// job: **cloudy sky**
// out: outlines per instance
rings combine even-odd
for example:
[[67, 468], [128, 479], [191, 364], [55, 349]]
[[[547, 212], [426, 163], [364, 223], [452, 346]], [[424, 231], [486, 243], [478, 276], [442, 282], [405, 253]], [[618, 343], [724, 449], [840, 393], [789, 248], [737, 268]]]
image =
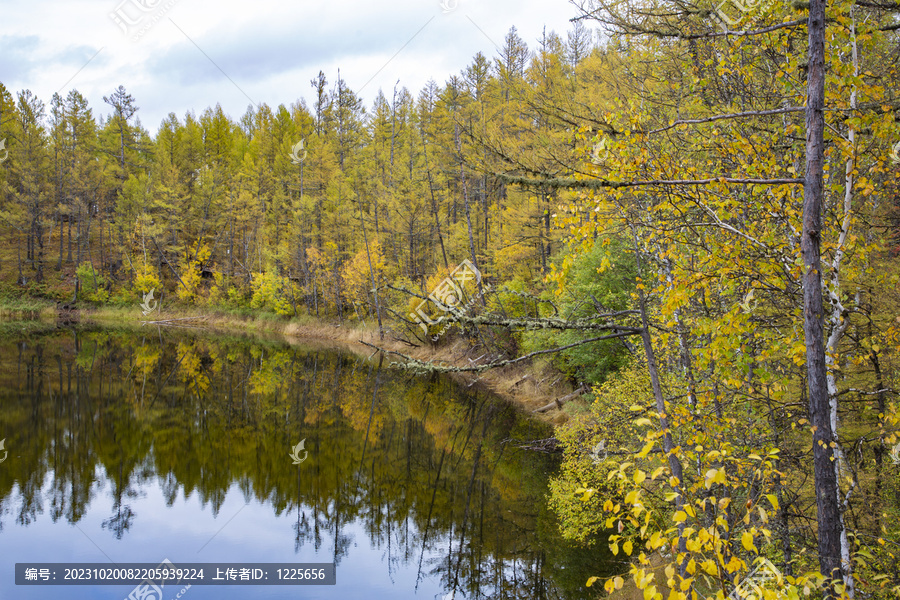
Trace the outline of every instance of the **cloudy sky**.
[[188, 109], [199, 113], [218, 102], [232, 118], [239, 118], [250, 103], [289, 104], [301, 98], [311, 99], [310, 80], [322, 69], [332, 85], [338, 72], [369, 107], [380, 87], [388, 97], [397, 80], [415, 95], [431, 77], [441, 85], [448, 76], [462, 70], [479, 50], [492, 59], [513, 24], [530, 47], [535, 47], [544, 27], [564, 37], [577, 10], [566, 0], [294, 0], [32, 0], [28, 2], [0, 1], [0, 80], [12, 93], [28, 88], [48, 104], [53, 93], [77, 89], [88, 98], [96, 116], [109, 113], [101, 98], [122, 84], [136, 99], [142, 124], [154, 135], [162, 119], [171, 111], [182, 117]]

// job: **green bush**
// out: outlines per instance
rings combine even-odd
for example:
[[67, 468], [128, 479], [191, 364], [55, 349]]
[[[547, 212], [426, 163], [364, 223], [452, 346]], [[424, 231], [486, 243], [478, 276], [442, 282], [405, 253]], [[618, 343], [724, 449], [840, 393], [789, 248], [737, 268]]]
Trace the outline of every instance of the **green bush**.
[[[629, 309], [631, 295], [635, 287], [636, 269], [632, 253], [620, 243], [613, 240], [607, 244], [595, 244], [591, 251], [578, 257], [570, 267], [563, 280], [564, 293], [557, 298], [549, 298], [556, 304], [560, 316], [572, 320], [591, 317], [599, 312], [611, 312]], [[610, 373], [619, 369], [628, 354], [622, 340], [614, 339], [582, 345], [560, 353], [554, 358], [554, 365], [574, 379], [591, 384], [603, 383]], [[530, 332], [523, 335], [522, 345], [524, 353], [543, 348], [569, 345], [588, 338], [602, 336], [604, 331], [544, 331]], [[543, 316], [547, 316], [552, 309], [549, 303], [540, 303]]]
[[81, 288], [80, 297], [88, 301], [98, 303], [106, 303], [109, 299], [109, 292], [106, 279], [88, 261], [78, 266], [76, 270], [76, 274]]

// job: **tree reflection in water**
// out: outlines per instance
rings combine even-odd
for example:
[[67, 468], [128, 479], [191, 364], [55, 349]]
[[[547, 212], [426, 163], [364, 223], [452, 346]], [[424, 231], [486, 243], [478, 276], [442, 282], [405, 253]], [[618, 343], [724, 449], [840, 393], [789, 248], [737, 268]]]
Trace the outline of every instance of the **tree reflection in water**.
[[[430, 578], [457, 598], [590, 598], [583, 581], [606, 571], [605, 554], [564, 544], [545, 508], [546, 478], [555, 466], [553, 457], [516, 448], [515, 441], [549, 437], [549, 429], [495, 398], [463, 389], [444, 377], [413, 377], [373, 361], [321, 349], [292, 347], [285, 344], [169, 333], [161, 336], [106, 330], [58, 331], [29, 339], [0, 342], [0, 434], [16, 452], [0, 468], [0, 536], [6, 515], [14, 514], [17, 526], [34, 524], [47, 506], [52, 522], [79, 524], [93, 502], [111, 502], [112, 511], [101, 527], [121, 541], [140, 518], [131, 505], [156, 485], [165, 501], [160, 513], [193, 494], [217, 516], [231, 488], [239, 490], [245, 501], [268, 505], [274, 517], [291, 515], [295, 554], [311, 543], [320, 559], [340, 563], [359, 543], [353, 532], [363, 531], [392, 581], [415, 573], [415, 589]], [[289, 455], [291, 448], [304, 438], [308, 458], [296, 466]]]

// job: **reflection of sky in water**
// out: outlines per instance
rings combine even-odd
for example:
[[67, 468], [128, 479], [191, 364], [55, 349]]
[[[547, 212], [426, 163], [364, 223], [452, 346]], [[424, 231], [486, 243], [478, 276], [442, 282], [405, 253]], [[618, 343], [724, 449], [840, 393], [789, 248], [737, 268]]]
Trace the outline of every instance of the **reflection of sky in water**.
[[[253, 498], [247, 505], [236, 483], [232, 485], [217, 517], [213, 517], [210, 505], [203, 507], [197, 493], [186, 499], [181, 491], [173, 505], [168, 508], [157, 479], [141, 487], [141, 496], [127, 501], [136, 516], [121, 541], [101, 525], [114, 514], [109, 482], [97, 493], [76, 527], [62, 520], [52, 523], [44, 500], [44, 511], [27, 527], [16, 523], [17, 512], [23, 501], [18, 489], [2, 502], [0, 545], [0, 599], [124, 600], [133, 586], [14, 586], [13, 568], [15, 562], [84, 562], [111, 563], [109, 561], [158, 563], [165, 557], [177, 565], [181, 562], [333, 562], [333, 529], [321, 528], [322, 543], [318, 553], [310, 539], [295, 553], [296, 508], [277, 517], [271, 507]], [[275, 599], [386, 598], [439, 598], [445, 593], [439, 575], [427, 576], [437, 561], [446, 560], [447, 538], [438, 543], [430, 536], [422, 563], [423, 575], [415, 591], [421, 548], [421, 535], [410, 518], [407, 531], [403, 528], [392, 531], [391, 546], [374, 547], [366, 533], [364, 524], [359, 519], [341, 525], [341, 535], [351, 537], [350, 549], [336, 567], [336, 586], [193, 586], [181, 597], [189, 600], [245, 598]], [[182, 588], [167, 586], [165, 600], [173, 598]], [[49, 475], [42, 489], [51, 489], [53, 475]], [[312, 509], [302, 506], [309, 516]]]
[[[35, 340], [0, 342], [0, 436], [7, 437], [8, 459], [0, 465], [0, 599], [75, 599], [124, 600], [134, 586], [14, 586], [14, 562], [97, 563], [224, 562], [237, 563], [332, 563], [337, 553], [337, 586], [193, 586], [182, 598], [288, 598], [437, 599], [455, 587], [457, 600], [473, 596], [546, 599], [591, 597], [583, 582], [603, 568], [599, 556], [562, 542], [546, 507], [547, 476], [554, 459], [515, 447], [519, 442], [547, 438], [552, 432], [501, 401], [465, 390], [444, 378], [414, 378], [351, 356], [236, 340], [186, 336], [163, 340], [97, 332], [57, 332]], [[310, 458], [299, 467], [292, 465], [289, 451], [303, 438]], [[298, 528], [298, 488], [305, 518]], [[168, 600], [181, 590], [166, 588]]]

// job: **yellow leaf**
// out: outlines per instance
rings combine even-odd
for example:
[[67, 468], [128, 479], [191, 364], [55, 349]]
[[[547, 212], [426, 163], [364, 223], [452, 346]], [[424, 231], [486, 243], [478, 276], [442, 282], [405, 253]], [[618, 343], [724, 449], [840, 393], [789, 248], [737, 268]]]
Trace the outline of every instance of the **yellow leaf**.
[[641, 470], [636, 470], [634, 474], [634, 480], [635, 484], [639, 485], [643, 483], [647, 476], [645, 472]]
[[712, 486], [717, 476], [719, 471], [716, 469], [709, 469], [706, 474], [704, 484], [705, 488], [708, 489]]
[[[606, 593], [612, 593], [614, 590], [614, 585], [612, 580], [607, 580], [604, 585], [604, 589], [608, 592]], [[590, 586], [590, 582], [588, 585]]]
[[613, 581], [614, 583], [614, 588], [617, 590], [622, 589], [623, 585], [624, 585], [624, 581], [622, 577], [616, 576]]
[[643, 596], [644, 600], [652, 600], [656, 594], [656, 586], [652, 585], [644, 589]]
[[652, 423], [649, 419], [645, 418], [640, 418], [634, 421], [634, 423], [639, 426], [642, 425], [652, 425]]
[[687, 517], [686, 513], [683, 511], [678, 511], [673, 515], [673, 520], [677, 523], [681, 523], [685, 521]]
[[587, 580], [586, 585], [587, 587], [591, 587], [599, 578], [595, 576], [592, 576]]
[[744, 531], [741, 537], [741, 542], [745, 550], [750, 551], [757, 551], [754, 541], [753, 535], [749, 531]]
[[623, 551], [624, 551], [626, 555], [630, 556], [632, 552], [633, 547], [632, 542], [629, 540], [623, 544]]

